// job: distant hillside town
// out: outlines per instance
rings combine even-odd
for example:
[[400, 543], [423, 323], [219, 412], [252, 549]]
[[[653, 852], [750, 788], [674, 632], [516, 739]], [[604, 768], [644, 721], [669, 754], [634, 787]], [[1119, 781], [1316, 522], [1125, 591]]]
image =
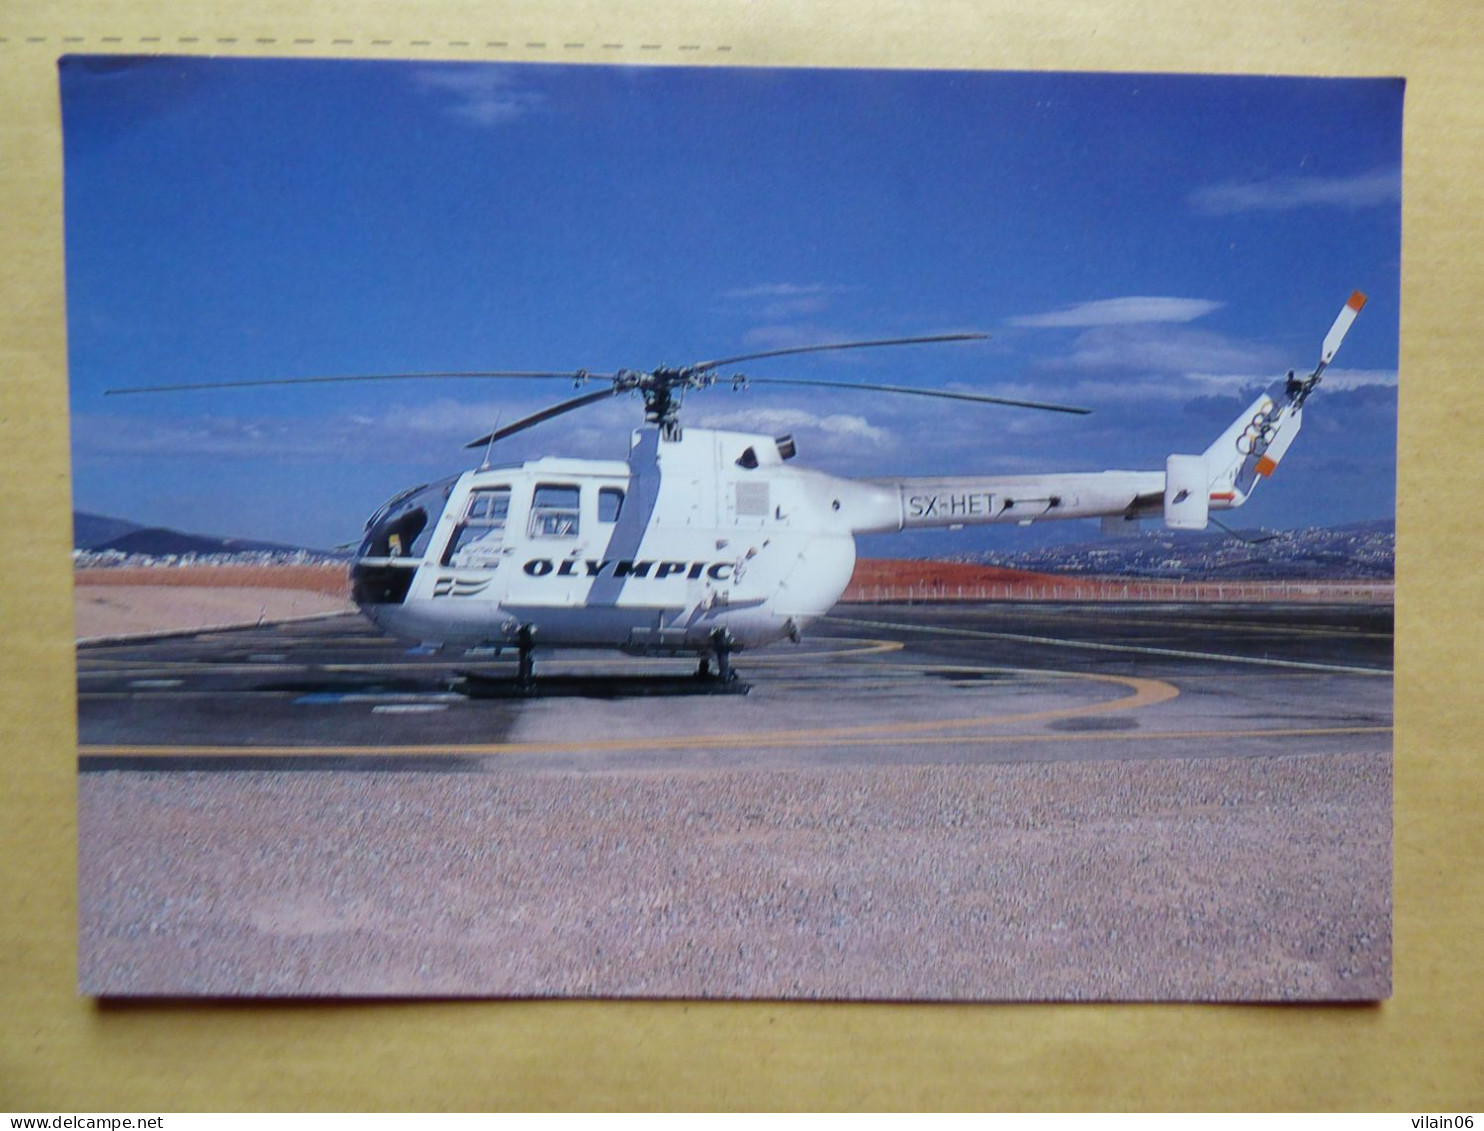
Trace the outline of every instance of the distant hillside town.
[[1130, 577], [1175, 581], [1346, 580], [1390, 580], [1394, 578], [1395, 529], [1393, 520], [1380, 520], [1330, 528], [1310, 528], [1288, 531], [1260, 530], [1181, 532], [1160, 529], [1100, 540], [1016, 552], [956, 556], [946, 560], [1055, 574]]
[[[1290, 531], [1178, 532], [1161, 529], [1092, 541], [1007, 553], [937, 556], [935, 560], [1039, 573], [1091, 577], [1122, 577], [1169, 581], [1301, 581], [1388, 580], [1394, 579], [1395, 529], [1390, 519], [1331, 528], [1310, 528]], [[74, 567], [91, 569], [205, 565], [297, 565], [345, 563], [349, 553], [188, 533], [80, 512], [74, 514]]]
[[186, 533], [163, 527], [148, 527], [125, 520], [74, 511], [73, 567], [83, 569], [160, 567], [202, 565], [296, 565], [342, 563], [349, 559], [346, 553], [249, 540]]

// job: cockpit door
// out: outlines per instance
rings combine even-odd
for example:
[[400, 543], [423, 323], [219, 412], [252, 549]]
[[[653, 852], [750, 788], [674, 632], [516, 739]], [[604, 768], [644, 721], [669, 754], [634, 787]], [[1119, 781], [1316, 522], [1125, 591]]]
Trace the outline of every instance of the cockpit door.
[[507, 522], [510, 509], [511, 489], [508, 485], [473, 488], [466, 501], [463, 514], [441, 560], [441, 565], [462, 569], [493, 569], [497, 567], [505, 546]]

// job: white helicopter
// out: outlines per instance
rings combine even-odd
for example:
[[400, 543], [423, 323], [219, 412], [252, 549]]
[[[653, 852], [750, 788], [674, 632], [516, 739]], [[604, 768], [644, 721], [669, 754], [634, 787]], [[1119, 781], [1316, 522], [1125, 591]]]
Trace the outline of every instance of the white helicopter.
[[[1350, 297], [1323, 341], [1319, 363], [1306, 378], [1289, 374], [1266, 391], [1201, 454], [1168, 456], [1164, 470], [1058, 474], [852, 480], [789, 465], [796, 449], [792, 437], [681, 427], [677, 417], [684, 392], [729, 382], [735, 389], [762, 383], [877, 391], [1076, 413], [1087, 409], [958, 392], [833, 381], [720, 375], [722, 366], [783, 355], [983, 338], [968, 334], [826, 344], [753, 353], [653, 371], [420, 373], [163, 386], [114, 392], [149, 392], [311, 382], [438, 377], [565, 378], [605, 385], [507, 425], [467, 445], [487, 452], [478, 469], [399, 493], [370, 517], [350, 569], [354, 601], [371, 622], [392, 635], [428, 645], [517, 651], [519, 688], [533, 690], [535, 649], [614, 648], [633, 655], [698, 656], [700, 674], [733, 684], [732, 653], [794, 639], [838, 602], [854, 572], [856, 535], [911, 529], [1101, 517], [1106, 527], [1158, 515], [1173, 529], [1204, 530], [1211, 512], [1239, 507], [1277, 466], [1300, 429], [1303, 409], [1366, 299], [1358, 290]], [[626, 459], [603, 460], [550, 457], [491, 467], [487, 453], [496, 441], [567, 412], [630, 390], [643, 396], [646, 424], [633, 432]]]

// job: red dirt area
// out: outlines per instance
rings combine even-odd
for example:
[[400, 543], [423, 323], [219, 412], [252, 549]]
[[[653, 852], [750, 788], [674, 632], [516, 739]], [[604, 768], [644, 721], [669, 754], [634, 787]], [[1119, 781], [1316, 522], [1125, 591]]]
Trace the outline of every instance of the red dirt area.
[[1042, 591], [1049, 588], [1069, 588], [1076, 584], [1076, 579], [1049, 574], [954, 562], [879, 559], [861, 559], [857, 563], [843, 601], [869, 599], [878, 591], [907, 591], [955, 594], [961, 589], [966, 592], [992, 587], [1013, 589], [1033, 586]]
[[264, 588], [314, 592], [336, 597], [349, 597], [348, 568], [341, 564], [279, 566], [240, 565], [81, 569], [74, 572], [75, 586], [139, 586], [160, 585], [217, 588]]

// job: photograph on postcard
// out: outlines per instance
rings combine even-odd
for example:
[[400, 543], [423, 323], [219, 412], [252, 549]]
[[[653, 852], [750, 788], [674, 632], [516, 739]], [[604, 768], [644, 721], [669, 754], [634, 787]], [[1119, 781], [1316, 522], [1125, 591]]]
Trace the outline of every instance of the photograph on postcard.
[[74, 56], [61, 61], [79, 743], [79, 986], [96, 996], [531, 996], [961, 1000], [1376, 1000], [1390, 995], [1392, 686], [1402, 80]]

